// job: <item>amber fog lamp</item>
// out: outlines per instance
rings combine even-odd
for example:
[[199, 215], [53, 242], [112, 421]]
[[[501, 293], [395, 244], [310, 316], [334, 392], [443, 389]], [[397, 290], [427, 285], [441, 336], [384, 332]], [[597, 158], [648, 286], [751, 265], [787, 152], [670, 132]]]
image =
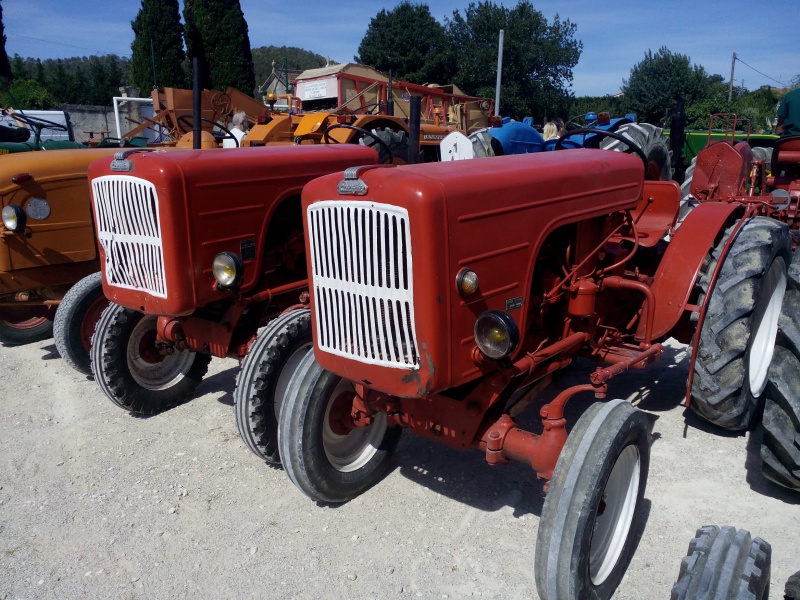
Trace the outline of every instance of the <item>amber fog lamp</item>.
[[478, 275], [470, 269], [464, 268], [459, 271], [456, 280], [457, 287], [459, 294], [463, 297], [467, 297], [472, 295], [478, 291]]
[[490, 359], [499, 360], [507, 357], [512, 354], [519, 344], [519, 331], [515, 322], [508, 313], [498, 310], [490, 310], [483, 313], [477, 318], [474, 328], [474, 337], [479, 350]]
[[227, 289], [237, 286], [242, 280], [244, 273], [244, 268], [241, 258], [237, 255], [231, 252], [222, 252], [215, 257], [212, 264], [212, 273], [220, 288]]
[[21, 233], [25, 228], [27, 220], [27, 215], [21, 207], [17, 205], [7, 205], [2, 210], [2, 217], [3, 223], [6, 228], [14, 233]]

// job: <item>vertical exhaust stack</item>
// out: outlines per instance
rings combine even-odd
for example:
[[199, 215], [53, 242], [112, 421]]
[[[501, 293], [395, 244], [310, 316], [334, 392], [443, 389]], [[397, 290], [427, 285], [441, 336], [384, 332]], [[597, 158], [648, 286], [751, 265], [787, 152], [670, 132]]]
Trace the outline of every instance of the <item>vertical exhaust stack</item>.
[[412, 96], [410, 102], [409, 133], [408, 158], [407, 160], [408, 164], [415, 164], [419, 162], [420, 142], [421, 105], [421, 96]]
[[202, 91], [201, 82], [201, 59], [197, 57], [192, 58], [193, 78], [193, 149], [201, 149], [201, 133], [202, 129], [201, 118]]

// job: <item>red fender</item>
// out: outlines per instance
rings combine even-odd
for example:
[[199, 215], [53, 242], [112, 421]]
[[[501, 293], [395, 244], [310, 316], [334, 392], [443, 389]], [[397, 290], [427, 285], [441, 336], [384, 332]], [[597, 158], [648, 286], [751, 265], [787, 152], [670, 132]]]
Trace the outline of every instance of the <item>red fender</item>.
[[[741, 205], [734, 203], [705, 202], [700, 204], [692, 210], [673, 237], [656, 272], [651, 288], [656, 299], [656, 311], [653, 326], [652, 339], [659, 339], [668, 335], [678, 323], [684, 311], [688, 309], [688, 302], [703, 262], [713, 246], [716, 239], [734, 212], [741, 209]], [[640, 320], [636, 335], [636, 340], [643, 341], [645, 336], [646, 318]]]

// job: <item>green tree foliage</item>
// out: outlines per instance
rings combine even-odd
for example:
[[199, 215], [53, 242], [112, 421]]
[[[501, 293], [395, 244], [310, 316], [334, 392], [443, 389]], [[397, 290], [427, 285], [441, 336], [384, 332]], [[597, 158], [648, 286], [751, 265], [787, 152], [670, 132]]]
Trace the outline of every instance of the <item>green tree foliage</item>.
[[50, 109], [55, 108], [57, 103], [55, 98], [43, 87], [33, 79], [15, 79], [9, 89], [0, 93], [0, 104], [4, 107], [11, 107], [23, 109]]
[[581, 42], [574, 39], [575, 25], [556, 16], [551, 24], [528, 0], [521, 0], [515, 8], [509, 9], [490, 2], [470, 3], [463, 16], [456, 11], [446, 26], [457, 60], [455, 83], [472, 95], [494, 97], [495, 87], [499, 29], [505, 31], [500, 113], [517, 118], [532, 116], [540, 120], [544, 114], [553, 115], [566, 113], [571, 97], [572, 68], [577, 64], [583, 46]]
[[4, 79], [10, 81], [12, 77], [11, 65], [10, 64], [5, 46], [6, 42], [6, 37], [4, 33], [4, 26], [2, 18], [2, 6], [0, 3], [0, 79]]
[[139, 87], [141, 95], [146, 95], [155, 87], [187, 87], [189, 80], [184, 70], [185, 56], [183, 48], [183, 26], [181, 26], [178, 0], [142, 0], [141, 7], [136, 17], [131, 23], [135, 36], [132, 46], [132, 54], [130, 68], [133, 85]]
[[414, 3], [405, 0], [389, 11], [383, 9], [371, 20], [367, 31], [358, 48], [359, 55], [353, 58], [356, 62], [369, 65], [383, 72], [392, 71], [395, 78], [413, 83], [448, 83], [454, 71], [453, 54], [444, 28], [431, 14], [427, 5]]
[[683, 96], [688, 107], [708, 96], [714, 86], [719, 87], [722, 77], [709, 75], [701, 65], [692, 65], [689, 56], [671, 52], [667, 47], [662, 47], [654, 54], [649, 49], [645, 54], [644, 59], [632, 68], [629, 79], [623, 81], [626, 109], [638, 115], [640, 121], [659, 123], [674, 108], [678, 95]]
[[303, 71], [309, 69], [323, 67], [326, 63], [326, 58], [318, 54], [295, 47], [282, 46], [278, 47], [273, 45], [251, 49], [256, 83], [260, 84], [264, 82], [272, 72], [272, 66], [273, 60], [277, 68], [282, 68], [285, 60], [288, 70]]
[[201, 58], [205, 66], [203, 81], [205, 87], [223, 90], [230, 86], [251, 95], [255, 92], [255, 78], [247, 25], [238, 0], [184, 0], [185, 37], [188, 56]]
[[572, 99], [567, 113], [569, 117], [579, 124], [583, 124], [582, 117], [590, 112], [598, 113], [603, 112], [609, 112], [612, 117], [619, 117], [624, 116], [625, 112], [624, 107], [624, 99], [619, 96], [607, 96], [593, 97], [585, 96]]

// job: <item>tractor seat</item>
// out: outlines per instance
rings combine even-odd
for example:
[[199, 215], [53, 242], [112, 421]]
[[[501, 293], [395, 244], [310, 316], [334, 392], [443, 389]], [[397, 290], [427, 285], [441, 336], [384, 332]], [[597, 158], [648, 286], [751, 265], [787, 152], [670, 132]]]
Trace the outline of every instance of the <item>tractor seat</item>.
[[800, 171], [800, 136], [790, 136], [778, 140], [774, 143], [771, 165], [771, 170], [773, 174], [777, 174], [783, 171], [790, 171], [795, 172]]

